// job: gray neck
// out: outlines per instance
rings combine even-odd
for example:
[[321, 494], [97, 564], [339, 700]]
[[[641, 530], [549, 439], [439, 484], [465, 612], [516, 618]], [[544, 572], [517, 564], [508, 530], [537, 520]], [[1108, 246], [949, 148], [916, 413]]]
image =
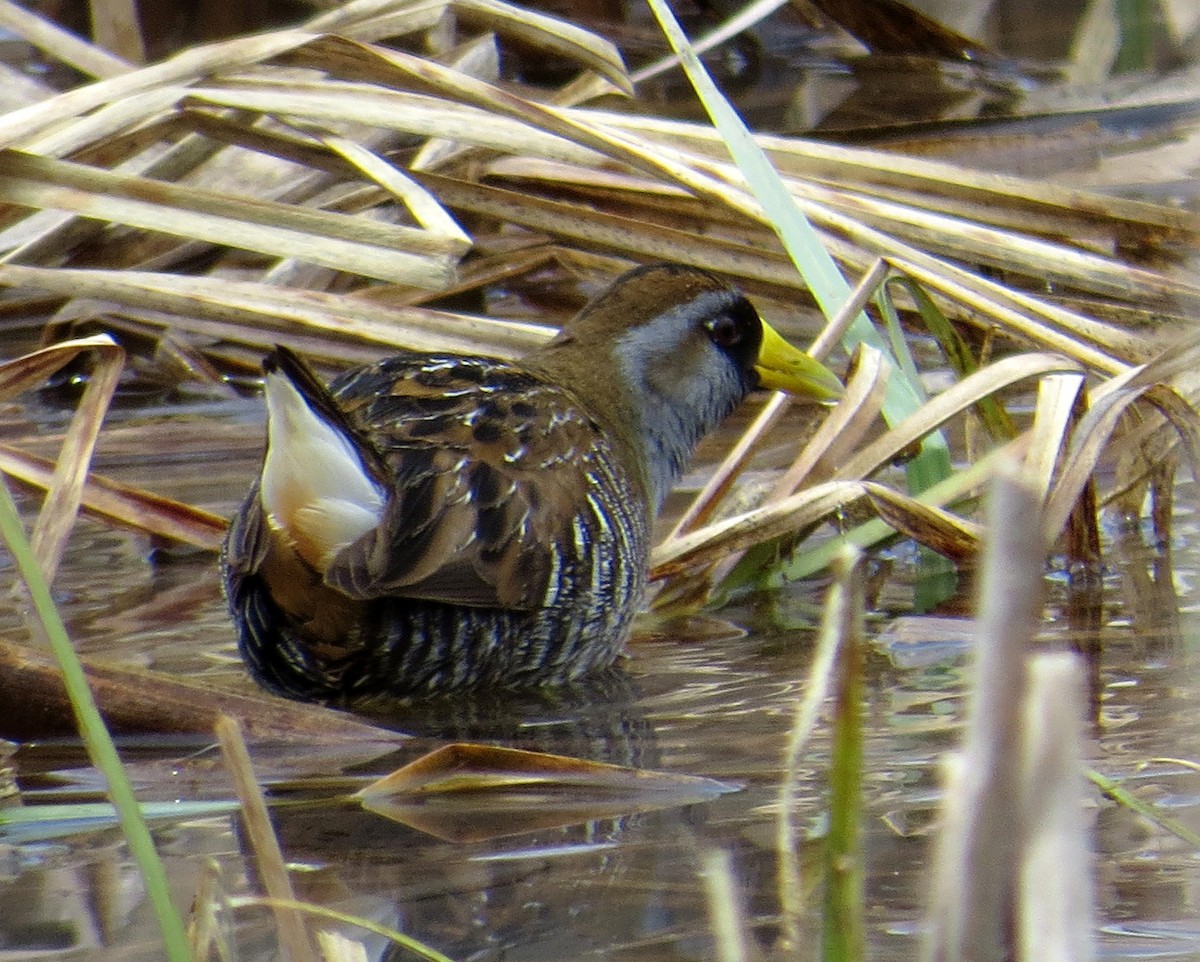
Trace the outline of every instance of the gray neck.
[[697, 444], [704, 431], [694, 431], [694, 418], [667, 405], [660, 405], [644, 413], [640, 432], [652, 511], [656, 515], [665, 499], [689, 464]]
[[735, 369], [713, 350], [698, 358], [700, 370], [692, 370], [686, 378], [663, 371], [654, 362], [656, 358], [670, 357], [675, 345], [658, 343], [658, 327], [644, 326], [630, 330], [615, 343], [614, 357], [632, 384], [640, 385], [643, 404], [638, 405], [635, 416], [638, 420], [635, 435], [640, 441], [652, 512], [657, 513], [663, 501], [687, 466], [700, 439], [732, 412], [749, 388]]

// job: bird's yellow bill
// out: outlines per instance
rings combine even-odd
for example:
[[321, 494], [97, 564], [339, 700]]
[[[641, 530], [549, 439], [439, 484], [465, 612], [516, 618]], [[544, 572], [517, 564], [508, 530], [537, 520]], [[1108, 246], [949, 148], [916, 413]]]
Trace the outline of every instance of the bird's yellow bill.
[[824, 401], [839, 398], [843, 393], [843, 385], [835, 374], [818, 361], [793, 346], [764, 321], [763, 326], [763, 338], [758, 359], [755, 367], [760, 379], [760, 386], [767, 389], [784, 391], [790, 394]]

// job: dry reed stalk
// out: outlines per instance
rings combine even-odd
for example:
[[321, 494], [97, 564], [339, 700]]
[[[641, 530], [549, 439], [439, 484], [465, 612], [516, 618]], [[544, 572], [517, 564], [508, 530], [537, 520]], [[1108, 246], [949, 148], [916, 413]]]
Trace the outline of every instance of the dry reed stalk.
[[703, 853], [702, 875], [711, 924], [716, 944], [716, 958], [721, 962], [749, 962], [752, 958], [741, 901], [741, 894], [728, 852], [714, 848]]
[[0, 0], [0, 27], [24, 39], [34, 47], [54, 51], [56, 58], [71, 65], [85, 74], [99, 78], [120, 76], [134, 69], [131, 63], [100, 47], [93, 45], [11, 0]]
[[1085, 706], [1083, 665], [1077, 655], [1064, 652], [1034, 656], [1029, 664], [1029, 689], [1025, 707], [1022, 787], [1024, 795], [1024, 854], [1021, 862], [1018, 907], [1020, 959], [1024, 962], [1091, 962], [1096, 958], [1095, 931], [1095, 885], [1091, 867], [1092, 847], [1081, 809], [1085, 790], [1083, 751]]
[[89, 0], [89, 6], [93, 36], [100, 47], [112, 51], [130, 63], [142, 63], [145, 59], [145, 49], [136, 0]]
[[0, 398], [6, 399], [42, 386], [46, 378], [82, 354], [94, 357], [92, 373], [63, 441], [54, 470], [45, 481], [47, 493], [30, 539], [44, 578], [52, 582], [83, 497], [89, 466], [102, 423], [124, 364], [124, 351], [107, 335], [75, 339], [33, 352], [0, 364]]
[[[248, 751], [237, 720], [223, 715], [216, 724], [216, 732], [224, 761], [234, 782], [235, 790], [242, 808], [242, 817], [263, 886], [269, 898], [293, 902], [295, 898], [286, 864], [271, 821], [264, 796], [253, 771]], [[287, 962], [318, 962], [319, 956], [311, 938], [304, 914], [295, 909], [274, 905], [272, 909], [279, 930], [281, 947]]]
[[933, 890], [925, 959], [949, 962], [991, 962], [1003, 958], [1088, 962], [1095, 958], [1091, 854], [1081, 809], [1084, 788], [1082, 747], [1085, 711], [1083, 669], [1076, 656], [1066, 654], [1028, 655], [1042, 619], [1044, 548], [1040, 479], [1010, 465], [996, 477], [989, 508], [989, 536], [984, 568], [971, 697], [961, 750], [947, 760], [942, 825], [935, 849]]
[[948, 770], [943, 805], [945, 823], [936, 844], [933, 883], [925, 956], [931, 962], [990, 962], [1007, 957], [1022, 835], [1020, 759], [1027, 653], [1042, 619], [1045, 550], [1039, 518], [1041, 503], [1036, 490], [1013, 465], [1008, 465], [996, 474], [988, 506], [988, 539], [985, 553], [970, 700], [961, 749]]
[[[126, 486], [94, 473], [88, 473], [81, 494], [81, 506], [84, 511], [113, 523], [130, 527], [178, 543], [214, 552], [220, 549], [227, 525], [226, 519], [213, 513], [138, 489]], [[50, 490], [54, 487], [55, 463], [0, 443], [0, 472], [33, 487]], [[74, 515], [56, 514], [61, 523]]]

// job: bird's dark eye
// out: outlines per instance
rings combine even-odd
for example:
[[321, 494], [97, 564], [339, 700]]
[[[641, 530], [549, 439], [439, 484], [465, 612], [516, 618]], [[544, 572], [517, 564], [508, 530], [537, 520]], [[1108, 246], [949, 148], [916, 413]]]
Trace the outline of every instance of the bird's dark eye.
[[722, 314], [706, 325], [711, 339], [719, 347], [728, 349], [734, 347], [742, 341], [746, 332], [745, 326], [732, 316]]

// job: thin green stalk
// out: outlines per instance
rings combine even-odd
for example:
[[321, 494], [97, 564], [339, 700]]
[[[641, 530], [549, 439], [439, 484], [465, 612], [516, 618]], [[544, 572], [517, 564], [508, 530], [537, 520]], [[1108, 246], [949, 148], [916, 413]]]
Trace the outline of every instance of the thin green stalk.
[[842, 658], [839, 651], [847, 640], [847, 626], [853, 617], [849, 606], [862, 601], [853, 597], [852, 582], [862, 554], [851, 545], [844, 545], [838, 556], [835, 577], [826, 598], [816, 650], [803, 690], [805, 695], [797, 704], [784, 762], [776, 831], [779, 894], [785, 943], [788, 951], [797, 952], [800, 946], [800, 922], [805, 898], [799, 860], [799, 833], [795, 823], [796, 798], [804, 752], [815, 729]]
[[[966, 342], [930, 296], [918, 282], [904, 274], [898, 274], [891, 278], [889, 283], [901, 285], [913, 299], [927, 331], [936, 339], [952, 369], [961, 380], [978, 371], [979, 365]], [[1000, 400], [994, 394], [979, 400], [975, 407], [978, 414], [994, 441], [1002, 443], [1013, 439], [1017, 434], [1014, 424]]]
[[1150, 0], [1116, 0], [1115, 11], [1119, 27], [1121, 42], [1117, 59], [1112, 68], [1114, 74], [1148, 71], [1154, 64], [1154, 45], [1156, 30], [1155, 15], [1158, 10], [1158, 3]]
[[0, 530], [27, 586], [36, 613], [60, 667], [81, 735], [91, 760], [106, 782], [108, 795], [116, 810], [131, 853], [138, 865], [162, 932], [168, 959], [172, 962], [192, 962], [185, 927], [171, 899], [165, 871], [115, 747], [90, 691], [85, 674], [69, 639], [33, 553], [7, 485], [0, 478]]
[[[923, 545], [919, 545], [914, 607], [917, 612], [930, 611], [957, 591], [957, 568], [952, 562]], [[928, 399], [920, 383], [917, 366], [905, 337], [899, 315], [886, 283], [877, 292], [876, 303], [884, 320], [886, 331], [901, 370], [913, 385], [921, 402], [925, 403]], [[941, 445], [927, 448], [921, 457], [913, 459], [905, 466], [907, 485], [910, 492], [918, 495], [953, 475], [953, 468], [948, 447]]]
[[250, 896], [230, 900], [233, 906], [263, 906], [275, 909], [293, 910], [329, 919], [343, 924], [357, 927], [381, 936], [401, 947], [431, 962], [454, 962], [454, 960], [433, 948], [401, 932], [369, 919], [311, 903], [285, 899]]
[[890, 293], [886, 282], [877, 291], [874, 300], [883, 320], [887, 338], [898, 367], [910, 384], [919, 403], [923, 404], [928, 401], [928, 396], [921, 383], [918, 369], [906, 339], [898, 311]]
[[1174, 835], [1196, 850], [1200, 852], [1200, 836], [1177, 820], [1164, 816], [1162, 812], [1125, 789], [1115, 780], [1093, 769], [1085, 768], [1084, 775], [1105, 794], [1116, 802], [1158, 825], [1162, 829]]
[[861, 962], [865, 958], [864, 881], [862, 832], [863, 712], [864, 678], [862, 626], [864, 605], [861, 570], [854, 564], [845, 575], [844, 621], [840, 626], [844, 636], [839, 649], [833, 718], [830, 780], [829, 829], [825, 839], [825, 874], [822, 946], [822, 962]]

